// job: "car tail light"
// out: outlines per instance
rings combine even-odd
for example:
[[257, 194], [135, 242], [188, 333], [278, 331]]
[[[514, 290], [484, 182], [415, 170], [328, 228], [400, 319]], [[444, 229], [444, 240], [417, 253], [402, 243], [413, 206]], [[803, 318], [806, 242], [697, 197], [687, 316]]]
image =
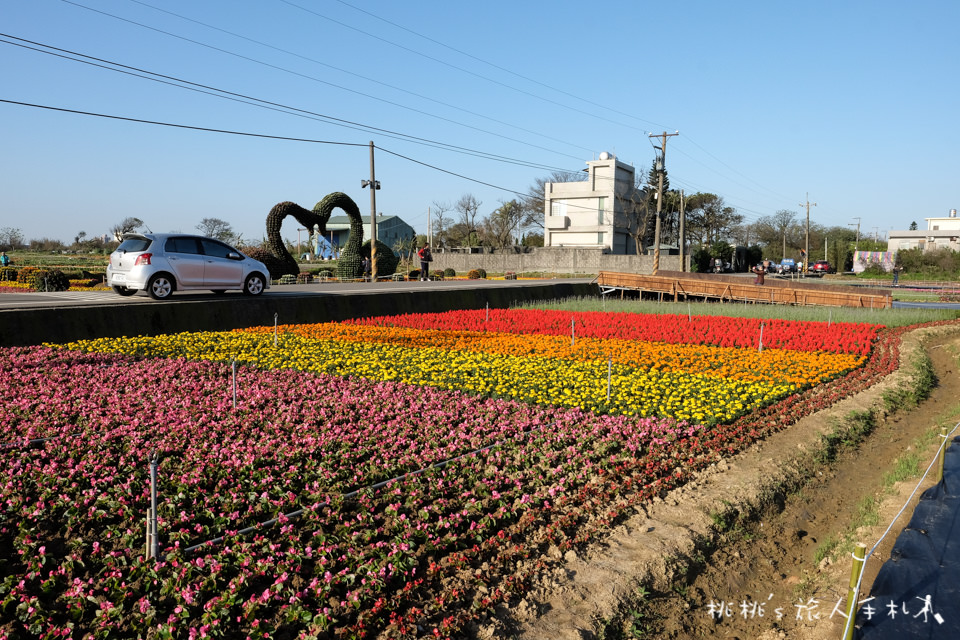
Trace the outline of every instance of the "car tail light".
[[143, 253], [137, 257], [135, 261], [134, 266], [149, 266], [151, 263], [152, 253]]

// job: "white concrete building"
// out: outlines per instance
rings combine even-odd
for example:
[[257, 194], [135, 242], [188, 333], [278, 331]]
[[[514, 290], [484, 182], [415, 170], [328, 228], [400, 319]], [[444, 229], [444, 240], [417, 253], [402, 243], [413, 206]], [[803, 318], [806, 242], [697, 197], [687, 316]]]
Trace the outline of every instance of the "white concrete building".
[[625, 212], [632, 207], [636, 192], [634, 167], [621, 162], [608, 152], [600, 153], [599, 159], [587, 162], [588, 177], [586, 181], [545, 183], [545, 210], [544, 247], [601, 248], [605, 253], [624, 254], [636, 254], [636, 247], [630, 235], [629, 223]]
[[888, 252], [895, 252], [901, 249], [914, 249], [919, 248], [925, 251], [940, 248], [947, 248], [960, 252], [960, 220], [957, 216], [957, 209], [951, 209], [949, 215], [945, 217], [935, 217], [925, 218], [927, 225], [926, 230], [901, 230], [889, 232], [888, 247]]

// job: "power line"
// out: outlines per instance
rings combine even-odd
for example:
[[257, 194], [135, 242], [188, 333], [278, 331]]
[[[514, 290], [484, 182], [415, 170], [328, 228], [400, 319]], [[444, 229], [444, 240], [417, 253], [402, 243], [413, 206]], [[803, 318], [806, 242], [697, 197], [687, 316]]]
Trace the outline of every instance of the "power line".
[[131, 24], [177, 39], [269, 68], [305, 79], [395, 107], [502, 139], [570, 158], [578, 158], [563, 152], [538, 145], [505, 135], [480, 128], [383, 98], [356, 90], [309, 75], [266, 62], [186, 37], [103, 11], [69, 0], [60, 0], [62, 2]]
[[139, 0], [127, 0], [154, 10], [209, 29], [294, 57], [361, 79], [369, 82], [453, 109], [477, 117], [530, 134], [586, 151], [594, 151], [585, 147], [501, 120], [421, 94], [415, 92], [408, 89], [387, 83], [372, 77], [361, 75], [313, 58], [209, 24], [150, 4]]
[[[183, 79], [146, 70], [20, 38], [8, 34], [0, 33], [0, 42], [100, 68], [172, 86], [289, 114], [321, 121], [351, 129], [377, 133], [388, 137], [491, 160], [539, 169], [550, 170], [564, 170], [553, 166], [530, 162], [419, 137], [301, 109], [189, 81]], [[9, 38], [21, 42], [11, 42], [2, 38]], [[49, 51], [35, 47], [43, 47]], [[74, 58], [68, 56], [79, 56]]]
[[[481, 58], [443, 42], [386, 19], [376, 14], [351, 4], [343, 0], [335, 0], [341, 4], [382, 22], [452, 51], [493, 68], [504, 72], [523, 80], [543, 87], [593, 106], [646, 123], [658, 128], [670, 128], [612, 108], [605, 104], [595, 102], [524, 75]], [[442, 60], [426, 56], [430, 59], [445, 64]], [[136, 2], [140, 0], [130, 0]]]
[[278, 0], [278, 1], [310, 14], [389, 45], [474, 77], [532, 98], [587, 116], [621, 126], [645, 132], [647, 131], [636, 127], [600, 116], [595, 113], [575, 108], [539, 95], [524, 90], [483, 75], [458, 66], [444, 60], [436, 58], [389, 40], [380, 37], [297, 4], [289, 0]]
[[[345, 87], [216, 47], [80, 4], [71, 0], [61, 0], [66, 3], [178, 39], [311, 80], [371, 99], [493, 136], [572, 158], [579, 158], [559, 151], [499, 134]], [[332, 66], [323, 62], [174, 13], [139, 0], [129, 1], [248, 41], [372, 82], [482, 118], [544, 138], [582, 149], [587, 148], [462, 108]], [[626, 124], [598, 116], [594, 113], [573, 108], [462, 68], [431, 56], [377, 36], [299, 5], [288, 0], [278, 0], [285, 4], [366, 36], [449, 67], [461, 72], [576, 112], [629, 128], [637, 128]], [[597, 104], [494, 64], [384, 19], [374, 16], [385, 23], [493, 67], [595, 106], [599, 106], [613, 112], [622, 113], [605, 106]], [[731, 167], [692, 140], [692, 144], [720, 164], [755, 184], [760, 184]], [[678, 152], [720, 175], [724, 175], [679, 149]], [[374, 15], [341, 0], [337, 1], [367, 15]], [[640, 121], [647, 121], [628, 114], [623, 114]], [[740, 185], [754, 192], [750, 186]]]
[[0, 98], [0, 102], [5, 103], [53, 111], [83, 115], [130, 122], [199, 131], [268, 139], [348, 146], [369, 146], [365, 144], [292, 137], [272, 135], [213, 128], [188, 125], [128, 117], [92, 112], [30, 103]]
[[[42, 105], [0, 98], [0, 103], [10, 104], [60, 112], [145, 124], [198, 131], [286, 141], [361, 147], [369, 147], [369, 143], [353, 143], [281, 136], [195, 126], [136, 118]], [[374, 145], [378, 149], [386, 153], [433, 170], [526, 198], [533, 197], [528, 194], [439, 167], [435, 165]]]

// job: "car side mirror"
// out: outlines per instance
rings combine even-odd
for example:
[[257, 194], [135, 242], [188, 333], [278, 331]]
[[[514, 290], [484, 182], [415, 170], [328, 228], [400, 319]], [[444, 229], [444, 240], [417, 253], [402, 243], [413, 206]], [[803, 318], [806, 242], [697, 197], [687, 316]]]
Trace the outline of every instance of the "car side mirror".
[[238, 253], [234, 252], [230, 252], [226, 255], [228, 259], [237, 260], [244, 260], [243, 256]]

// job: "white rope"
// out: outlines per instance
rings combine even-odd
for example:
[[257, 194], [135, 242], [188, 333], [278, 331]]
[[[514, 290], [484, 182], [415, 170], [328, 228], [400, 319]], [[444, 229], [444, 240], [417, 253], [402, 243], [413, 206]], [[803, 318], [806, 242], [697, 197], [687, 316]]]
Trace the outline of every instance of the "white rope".
[[[866, 554], [862, 561], [865, 563], [872, 555], [892, 529], [894, 525], [909, 505], [932, 468], [938, 462], [941, 451], [945, 449], [947, 441], [960, 426], [959, 421], [947, 435], [938, 434], [942, 441], [933, 459], [920, 479], [903, 506], [896, 515], [880, 538]], [[845, 624], [843, 636], [845, 638], [855, 618], [857, 608], [855, 605]], [[863, 571], [861, 570], [856, 586], [853, 592], [853, 599], [855, 603], [858, 597], [863, 577]], [[858, 560], [855, 555], [851, 551], [851, 556]]]

